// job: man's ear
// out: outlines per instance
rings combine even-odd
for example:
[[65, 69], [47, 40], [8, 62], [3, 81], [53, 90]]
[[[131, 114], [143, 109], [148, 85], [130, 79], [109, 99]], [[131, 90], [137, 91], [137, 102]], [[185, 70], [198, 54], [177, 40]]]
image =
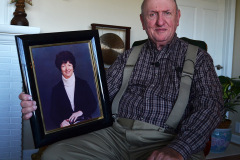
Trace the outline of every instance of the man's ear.
[[143, 30], [145, 30], [144, 19], [143, 15], [141, 14], [140, 13], [140, 18]]
[[177, 26], [179, 26], [179, 23], [181, 15], [181, 11], [179, 10], [178, 9], [177, 18]]

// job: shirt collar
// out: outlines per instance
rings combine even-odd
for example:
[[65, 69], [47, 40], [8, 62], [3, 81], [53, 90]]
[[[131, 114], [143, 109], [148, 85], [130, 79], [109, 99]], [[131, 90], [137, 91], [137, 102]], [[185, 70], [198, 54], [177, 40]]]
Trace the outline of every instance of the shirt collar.
[[[176, 33], [175, 32], [173, 39], [172, 38], [171, 42], [164, 46], [162, 48], [160, 51], [168, 49], [169, 48], [170, 48], [175, 45], [176, 42], [178, 38]], [[148, 42], [147, 43], [150, 49], [159, 51], [160, 50], [157, 50], [156, 44], [151, 41], [153, 40], [148, 39]]]

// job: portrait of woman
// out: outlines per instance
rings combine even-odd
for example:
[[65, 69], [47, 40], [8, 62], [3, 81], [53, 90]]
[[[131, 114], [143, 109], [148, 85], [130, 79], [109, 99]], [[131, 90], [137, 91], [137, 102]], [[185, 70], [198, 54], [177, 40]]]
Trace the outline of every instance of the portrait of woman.
[[62, 75], [60, 81], [54, 86], [52, 90], [51, 101], [51, 107], [50, 116], [52, 120], [57, 127], [64, 127], [80, 122], [91, 119], [93, 114], [96, 109], [98, 105], [93, 93], [87, 81], [81, 79], [74, 74], [76, 63], [75, 57], [73, 55], [70, 51], [62, 51], [56, 55], [55, 64], [58, 69]]

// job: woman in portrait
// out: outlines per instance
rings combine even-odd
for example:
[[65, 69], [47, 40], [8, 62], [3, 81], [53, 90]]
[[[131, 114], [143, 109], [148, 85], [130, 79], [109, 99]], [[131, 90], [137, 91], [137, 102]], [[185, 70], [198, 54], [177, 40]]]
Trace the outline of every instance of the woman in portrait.
[[79, 78], [75, 76], [74, 72], [76, 64], [75, 58], [71, 52], [67, 51], [62, 51], [56, 55], [55, 64], [57, 68], [61, 71], [62, 77], [60, 81], [53, 87], [51, 101], [52, 101], [51, 108], [51, 117], [53, 121], [57, 127], [65, 127], [78, 122], [86, 120], [91, 119], [93, 112], [97, 109], [97, 104], [96, 99], [93, 94], [90, 87], [86, 81]]

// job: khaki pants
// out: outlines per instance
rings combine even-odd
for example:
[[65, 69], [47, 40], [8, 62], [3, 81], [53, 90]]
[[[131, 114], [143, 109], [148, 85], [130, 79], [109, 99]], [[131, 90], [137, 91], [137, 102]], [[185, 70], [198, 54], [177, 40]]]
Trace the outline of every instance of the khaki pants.
[[[48, 147], [44, 153], [42, 157], [43, 160], [144, 160], [148, 158], [153, 151], [161, 148], [165, 146], [173, 140], [175, 136], [170, 134], [164, 133], [161, 128], [147, 123], [125, 119], [120, 119], [116, 122], [114, 122], [113, 126], [87, 134], [76, 137], [58, 142]], [[202, 152], [194, 155], [188, 159], [199, 160], [206, 160]]]

